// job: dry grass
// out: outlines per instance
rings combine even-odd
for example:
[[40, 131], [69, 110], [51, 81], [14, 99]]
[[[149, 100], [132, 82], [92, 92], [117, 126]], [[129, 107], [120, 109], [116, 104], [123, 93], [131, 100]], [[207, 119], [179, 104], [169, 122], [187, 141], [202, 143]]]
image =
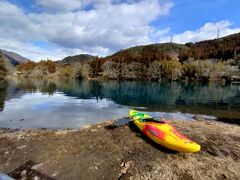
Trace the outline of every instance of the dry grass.
[[[35, 176], [47, 175], [59, 179], [158, 179], [236, 179], [240, 177], [240, 126], [215, 122], [203, 121], [190, 122], [184, 121], [173, 121], [174, 126], [190, 138], [202, 145], [202, 149], [199, 153], [191, 154], [177, 153], [159, 146], [146, 138], [131, 124], [125, 126], [117, 127], [108, 122], [100, 125], [91, 126], [81, 130], [73, 130], [59, 131], [41, 130], [35, 131], [31, 130], [19, 131], [2, 130], [0, 134], [0, 169], [6, 173], [12, 172], [26, 161], [32, 161], [38, 163], [43, 163], [35, 170], [40, 173]], [[20, 178], [25, 174], [20, 172], [14, 176]], [[25, 176], [29, 176], [28, 172]]]

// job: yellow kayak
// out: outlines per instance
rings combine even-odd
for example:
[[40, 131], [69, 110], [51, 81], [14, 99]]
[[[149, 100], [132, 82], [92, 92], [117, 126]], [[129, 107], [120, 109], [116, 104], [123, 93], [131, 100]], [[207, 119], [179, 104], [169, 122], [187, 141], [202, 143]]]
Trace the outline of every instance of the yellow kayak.
[[192, 141], [183, 135], [178, 132], [174, 127], [165, 120], [156, 120], [150, 116], [146, 114], [133, 110], [132, 109], [129, 113], [131, 118], [136, 126], [148, 137], [156, 143], [170, 149], [181, 152], [196, 152], [200, 151], [201, 147], [200, 145]]

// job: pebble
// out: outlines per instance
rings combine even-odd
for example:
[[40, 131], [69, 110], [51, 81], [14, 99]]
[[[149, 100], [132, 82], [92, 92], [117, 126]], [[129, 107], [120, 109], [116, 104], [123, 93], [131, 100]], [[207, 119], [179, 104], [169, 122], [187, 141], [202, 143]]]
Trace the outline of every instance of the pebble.
[[52, 177], [54, 177], [58, 175], [58, 172], [54, 172], [56, 173], [52, 174]]
[[33, 180], [39, 180], [41, 179], [37, 176], [35, 176], [34, 175]]
[[91, 125], [86, 125], [81, 128], [83, 129], [87, 129], [91, 127]]
[[90, 129], [91, 132], [97, 132], [97, 129]]
[[121, 165], [122, 169], [121, 170], [122, 175], [123, 174], [127, 173], [127, 172], [134, 164], [134, 162], [132, 161], [127, 161], [125, 164], [124, 161]]
[[65, 135], [69, 132], [67, 131], [56, 131], [55, 134], [58, 135]]
[[18, 139], [20, 140], [24, 138], [24, 136], [22, 135], [18, 135], [17, 138]]
[[22, 177], [26, 176], [27, 171], [25, 170], [24, 169], [21, 173], [21, 177]]
[[36, 170], [42, 167], [43, 165], [43, 163], [38, 163], [40, 164], [36, 164], [31, 167], [31, 169]]
[[17, 147], [17, 149], [22, 149], [27, 147], [28, 146], [25, 145]]

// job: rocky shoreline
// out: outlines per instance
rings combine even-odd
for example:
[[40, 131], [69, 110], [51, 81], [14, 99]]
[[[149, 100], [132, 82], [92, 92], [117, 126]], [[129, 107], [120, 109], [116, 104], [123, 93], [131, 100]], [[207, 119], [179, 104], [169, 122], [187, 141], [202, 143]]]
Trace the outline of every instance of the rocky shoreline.
[[116, 126], [112, 120], [98, 125], [88, 126], [81, 129], [59, 130], [14, 130], [4, 129], [0, 130], [0, 167], [1, 171], [17, 179], [27, 178], [46, 179], [199, 179], [236, 179], [240, 177], [240, 126], [211, 121], [176, 121], [170, 121], [178, 130], [203, 146], [199, 153], [191, 154], [177, 153], [169, 150], [157, 145], [143, 136], [131, 123], [121, 126]]

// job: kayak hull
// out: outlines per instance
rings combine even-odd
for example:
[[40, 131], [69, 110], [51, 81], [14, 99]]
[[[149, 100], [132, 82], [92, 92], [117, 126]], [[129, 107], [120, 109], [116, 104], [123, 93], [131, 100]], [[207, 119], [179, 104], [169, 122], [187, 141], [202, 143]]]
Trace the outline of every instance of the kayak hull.
[[160, 145], [175, 151], [182, 152], [189, 152], [187, 153], [197, 152], [201, 149], [200, 145], [194, 142], [180, 133], [170, 124], [165, 120], [164, 120], [160, 122], [145, 122], [142, 120], [147, 119], [152, 117], [141, 113], [142, 114], [140, 115], [144, 117], [135, 116], [140, 112], [132, 110], [131, 112], [130, 110], [130, 117], [132, 118], [133, 122], [145, 135], [156, 143]]

